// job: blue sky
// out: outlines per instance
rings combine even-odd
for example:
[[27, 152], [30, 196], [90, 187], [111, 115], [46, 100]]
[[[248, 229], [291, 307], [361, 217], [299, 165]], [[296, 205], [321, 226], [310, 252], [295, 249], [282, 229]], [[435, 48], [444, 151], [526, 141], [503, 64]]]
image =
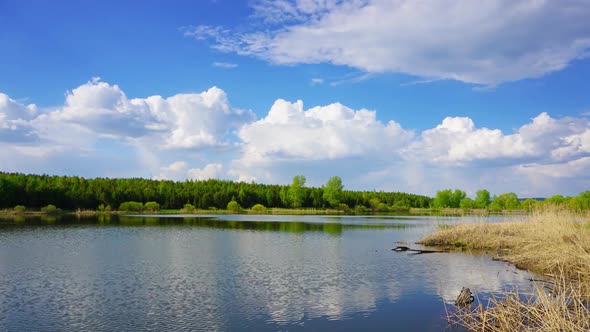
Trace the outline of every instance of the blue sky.
[[471, 193], [485, 187], [496, 193], [512, 191], [522, 196], [541, 196], [558, 193], [571, 195], [590, 188], [590, 99], [588, 91], [590, 72], [590, 3], [578, 1], [485, 1], [478, 5], [467, 1], [318, 0], [180, 1], [10, 1], [0, 1], [0, 147], [5, 151], [0, 158], [0, 170], [87, 176], [134, 176], [180, 180], [210, 177], [287, 184], [294, 175], [304, 174], [311, 185], [321, 185], [332, 175], [342, 176], [345, 186], [352, 189], [399, 190], [430, 194], [441, 188], [458, 187]]

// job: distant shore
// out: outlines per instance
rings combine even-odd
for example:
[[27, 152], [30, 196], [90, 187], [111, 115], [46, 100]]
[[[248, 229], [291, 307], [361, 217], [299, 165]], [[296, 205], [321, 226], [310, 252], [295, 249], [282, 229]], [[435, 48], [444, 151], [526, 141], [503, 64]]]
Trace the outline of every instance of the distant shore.
[[[301, 209], [279, 208], [268, 208], [264, 211], [253, 211], [250, 209], [244, 209], [240, 211], [233, 211], [225, 209], [197, 209], [190, 211], [186, 211], [182, 209], [164, 209], [156, 211], [111, 211], [81, 210], [71, 211], [65, 210], [52, 215], [57, 215], [64, 214], [82, 216], [89, 216], [115, 214], [174, 214], [197, 215], [220, 214], [238, 214], [261, 215], [444, 215], [454, 216], [465, 215], [523, 215], [527, 214], [527, 210], [505, 210], [467, 209], [453, 208], [437, 209], [419, 208], [399, 209], [387, 212], [367, 211], [360, 213], [356, 213], [352, 210], [347, 211], [334, 209]], [[49, 215], [39, 210], [30, 210], [19, 212], [10, 209], [0, 210], [0, 217], [13, 217], [20, 216], [31, 217]]]

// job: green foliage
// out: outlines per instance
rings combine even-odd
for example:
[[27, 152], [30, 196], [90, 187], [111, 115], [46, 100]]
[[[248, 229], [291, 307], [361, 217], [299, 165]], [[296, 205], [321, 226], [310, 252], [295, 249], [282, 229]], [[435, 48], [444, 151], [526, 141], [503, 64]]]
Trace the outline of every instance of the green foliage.
[[51, 204], [41, 208], [41, 212], [48, 215], [56, 215], [61, 213], [61, 209], [57, 208], [55, 205]]
[[549, 204], [560, 205], [564, 203], [565, 203], [566, 199], [564, 196], [560, 195], [555, 195], [545, 199], [545, 202]]
[[458, 189], [454, 191], [450, 189], [445, 189], [447, 190], [442, 190], [437, 192], [436, 196], [432, 202], [432, 207], [437, 208], [459, 208], [461, 201], [466, 197], [466, 193]]
[[543, 203], [539, 201], [534, 199], [528, 198], [521, 202], [521, 204], [522, 208], [528, 211], [531, 211], [536, 208], [542, 204]]
[[483, 209], [487, 208], [490, 203], [491, 199], [490, 198], [490, 194], [488, 190], [483, 189], [476, 192], [476, 197], [474, 201], [474, 207], [476, 208]]
[[379, 203], [376, 209], [377, 212], [389, 212], [389, 210], [388, 206], [384, 203]]
[[343, 203], [340, 203], [337, 208], [338, 210], [346, 213], [350, 212], [350, 208], [347, 204]]
[[231, 211], [232, 212], [239, 212], [243, 209], [242, 208], [237, 201], [233, 200], [227, 204], [227, 210]]
[[13, 209], [14, 212], [19, 213], [24, 213], [26, 211], [26, 207], [22, 205], [16, 205]]
[[111, 206], [109, 205], [101, 204], [99, 205], [97, 210], [102, 213], [110, 212], [111, 210]]
[[194, 213], [196, 210], [195, 206], [191, 204], [188, 203], [184, 205], [182, 211], [188, 213]]
[[146, 202], [144, 206], [144, 209], [150, 212], [156, 212], [160, 210], [160, 204], [154, 201], [149, 201], [151, 202]]
[[140, 202], [133, 201], [129, 201], [127, 202], [123, 202], [119, 207], [119, 211], [130, 212], [139, 212], [143, 211], [143, 204]]
[[571, 199], [569, 203], [570, 207], [577, 210], [590, 210], [590, 191], [584, 191], [577, 196]]
[[361, 215], [369, 213], [371, 211], [366, 206], [362, 205], [356, 205], [354, 209], [354, 213], [358, 215]]
[[[216, 180], [174, 182], [165, 180], [153, 180], [137, 178], [121, 179], [97, 178], [89, 179], [73, 176], [28, 175], [16, 173], [0, 173], [0, 209], [11, 209], [19, 203], [31, 209], [37, 209], [50, 203], [68, 210], [87, 209], [97, 209], [101, 204], [115, 208], [126, 202], [145, 202], [154, 201], [159, 203], [162, 209], [181, 209], [188, 202], [197, 209], [224, 209], [233, 197], [242, 206], [252, 206], [256, 204], [262, 204], [268, 207], [284, 208], [293, 206], [291, 198], [295, 197], [295, 203], [306, 208], [323, 208], [332, 205], [324, 197], [324, 188], [314, 188], [306, 187], [302, 177], [298, 177], [294, 192], [291, 192], [291, 185], [273, 185]], [[341, 190], [338, 202], [353, 207], [358, 205], [369, 206], [376, 209], [378, 203], [371, 206], [370, 199], [374, 202], [383, 202], [389, 206], [403, 206], [421, 208], [428, 207], [432, 199], [425, 196], [396, 192], [356, 191]]]
[[306, 179], [303, 175], [299, 175], [294, 177], [288, 193], [289, 201], [292, 207], [297, 208], [302, 207], [306, 197], [306, 193], [303, 187], [305, 187]]
[[381, 204], [381, 200], [379, 198], [375, 197], [369, 200], [369, 203], [372, 211], [377, 211], [379, 204]]
[[463, 198], [460, 202], [460, 208], [465, 209], [471, 209], [475, 208], [475, 201], [470, 198], [466, 197], [467, 198]]
[[341, 178], [337, 176], [332, 176], [328, 181], [324, 189], [323, 198], [329, 205], [333, 207], [337, 207], [340, 203], [343, 187]]
[[520, 209], [521, 207], [520, 201], [515, 193], [505, 193], [498, 196], [494, 196], [490, 205], [490, 209], [495, 210], [504, 210], [502, 209], [511, 210]]
[[251, 211], [257, 213], [265, 213], [267, 212], [267, 208], [264, 205], [260, 204], [254, 204], [256, 205], [252, 206]]

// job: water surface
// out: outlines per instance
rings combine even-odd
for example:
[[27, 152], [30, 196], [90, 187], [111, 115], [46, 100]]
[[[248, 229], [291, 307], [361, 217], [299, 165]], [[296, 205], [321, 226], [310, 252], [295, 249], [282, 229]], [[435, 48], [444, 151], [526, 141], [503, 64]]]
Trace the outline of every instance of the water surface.
[[399, 241], [411, 244], [433, 230], [436, 224], [451, 224], [465, 222], [499, 222], [502, 218], [414, 217], [263, 216], [221, 215], [199, 217], [169, 216], [98, 217], [79, 219], [73, 217], [0, 220], [0, 330], [13, 331], [141, 331], [162, 330], [211, 331], [216, 330], [255, 331], [406, 330], [438, 331], [449, 328], [444, 320], [446, 302], [451, 304], [464, 286], [480, 294], [511, 287], [529, 288], [528, 274], [504, 263], [491, 261], [488, 256], [457, 253], [414, 255], [390, 251]]

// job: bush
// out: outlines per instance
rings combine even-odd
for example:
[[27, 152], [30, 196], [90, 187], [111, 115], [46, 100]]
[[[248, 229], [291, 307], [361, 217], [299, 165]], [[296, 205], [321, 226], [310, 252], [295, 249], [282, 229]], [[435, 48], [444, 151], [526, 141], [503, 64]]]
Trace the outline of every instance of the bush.
[[251, 211], [257, 213], [266, 213], [267, 210], [265, 206], [261, 204], [254, 204], [256, 205], [252, 206]]
[[231, 211], [232, 212], [239, 212], [243, 209], [242, 208], [236, 201], [232, 200], [227, 205], [227, 210]]
[[49, 215], [56, 215], [61, 213], [61, 209], [58, 208], [54, 205], [50, 204], [46, 206], [41, 208], [41, 212], [42, 212]]
[[139, 212], [143, 211], [143, 205], [141, 202], [129, 201], [128, 202], [124, 202], [119, 206], [119, 210], [121, 211], [130, 212]]
[[150, 212], [156, 212], [160, 210], [160, 206], [159, 203], [152, 201], [148, 202], [146, 202], [144, 206], [145, 210], [149, 211]]
[[350, 209], [348, 205], [344, 203], [340, 203], [337, 208], [340, 211], [346, 212], [346, 213], [350, 212]]
[[98, 211], [101, 212], [110, 212], [111, 210], [111, 206], [109, 205], [100, 204], [98, 207]]
[[20, 213], [24, 213], [26, 211], [26, 207], [22, 205], [16, 205], [13, 210], [15, 211], [13, 212]]
[[388, 206], [384, 203], [379, 203], [377, 206], [377, 207], [376, 211], [379, 212], [389, 212], [389, 210]]
[[357, 214], [367, 214], [370, 210], [365, 206], [361, 204], [357, 205], [356, 205], [354, 209], [356, 215]]
[[196, 209], [194, 205], [188, 203], [186, 204], [185, 204], [182, 210], [182, 211], [187, 213], [191, 213], [195, 212]]

